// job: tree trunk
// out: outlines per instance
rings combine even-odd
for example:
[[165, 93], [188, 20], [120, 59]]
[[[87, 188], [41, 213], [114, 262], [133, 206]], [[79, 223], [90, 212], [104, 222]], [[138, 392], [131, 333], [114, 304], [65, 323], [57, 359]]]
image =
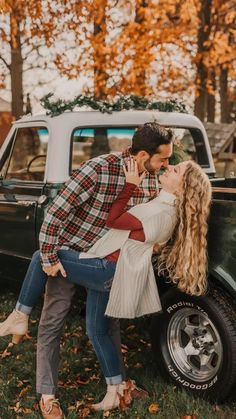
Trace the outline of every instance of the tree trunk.
[[[140, 60], [140, 58], [139, 53], [136, 53], [134, 59], [134, 67], [133, 71], [135, 71], [136, 89], [137, 90], [138, 88], [138, 93], [141, 97], [146, 95], [146, 71], [138, 64]], [[145, 35], [143, 27], [144, 18], [143, 17], [142, 9], [148, 6], [148, 4], [146, 0], [136, 0], [135, 17], [135, 22], [139, 24], [140, 27], [139, 36], [143, 36]], [[137, 62], [137, 67], [136, 65]]]
[[[106, 37], [107, 33], [106, 28], [106, 15], [107, 1], [102, 6], [102, 18], [100, 18], [99, 22], [94, 21], [94, 38], [93, 42], [94, 46], [94, 52], [93, 56], [94, 60], [94, 96], [98, 99], [106, 99], [107, 93], [107, 84], [106, 61], [106, 55], [105, 51], [106, 47]], [[99, 8], [99, 1], [98, 6]]]
[[216, 102], [215, 98], [216, 86], [216, 82], [215, 71], [212, 71], [211, 74], [211, 80], [212, 92], [207, 92], [207, 121], [210, 122], [215, 122], [215, 106]]
[[211, 12], [212, 0], [201, 0], [201, 6], [198, 14], [200, 25], [198, 31], [198, 45], [197, 58], [198, 56], [197, 65], [196, 83], [197, 87], [197, 95], [195, 99], [194, 109], [195, 115], [199, 117], [203, 122], [206, 116], [207, 108], [207, 83], [208, 71], [204, 64], [203, 58], [206, 51], [207, 51], [206, 42], [208, 40], [211, 28]]
[[94, 141], [91, 148], [91, 158], [97, 157], [98, 156], [102, 154], [108, 154], [110, 151], [109, 143], [108, 141], [107, 132], [106, 128], [95, 128], [94, 133]]
[[11, 81], [12, 103], [12, 114], [16, 119], [20, 118], [23, 114], [23, 62], [21, 46], [20, 27], [20, 23], [17, 18], [18, 17], [11, 14], [10, 18], [11, 32], [11, 58], [10, 73]]
[[224, 123], [229, 123], [230, 121], [230, 105], [228, 99], [228, 69], [221, 68], [220, 77], [220, 98], [221, 118], [221, 122]]

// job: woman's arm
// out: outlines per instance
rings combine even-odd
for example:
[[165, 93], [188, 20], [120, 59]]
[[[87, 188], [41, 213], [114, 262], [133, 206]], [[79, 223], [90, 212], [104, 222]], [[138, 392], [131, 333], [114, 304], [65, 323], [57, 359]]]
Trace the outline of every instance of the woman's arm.
[[138, 171], [137, 162], [132, 158], [128, 161], [127, 166], [123, 166], [124, 171], [126, 179], [126, 183], [123, 189], [120, 193], [117, 198], [114, 202], [109, 213], [106, 224], [110, 228], [114, 228], [133, 231], [143, 229], [142, 224], [136, 217], [132, 215], [127, 212], [127, 204], [135, 189], [142, 181], [145, 176], [145, 172], [139, 175]]
[[106, 224], [109, 228], [113, 228], [125, 230], [139, 230], [143, 228], [141, 222], [134, 216], [127, 212], [127, 205], [129, 200], [133, 194], [134, 190], [136, 189], [136, 185], [131, 183], [126, 183], [116, 199], [113, 204], [111, 208], [107, 219]]

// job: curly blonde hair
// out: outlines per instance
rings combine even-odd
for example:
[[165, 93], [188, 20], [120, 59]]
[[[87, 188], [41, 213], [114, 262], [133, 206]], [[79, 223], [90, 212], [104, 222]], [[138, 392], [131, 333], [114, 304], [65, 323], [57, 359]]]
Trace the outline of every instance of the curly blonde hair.
[[188, 161], [183, 177], [183, 191], [177, 201], [178, 221], [171, 243], [164, 248], [158, 260], [158, 273], [167, 274], [173, 283], [177, 284], [178, 288], [184, 292], [193, 295], [201, 295], [205, 293], [207, 285], [207, 277], [206, 273], [207, 267], [207, 241], [206, 239], [208, 228], [207, 222], [212, 194], [210, 181], [199, 165], [192, 161]]

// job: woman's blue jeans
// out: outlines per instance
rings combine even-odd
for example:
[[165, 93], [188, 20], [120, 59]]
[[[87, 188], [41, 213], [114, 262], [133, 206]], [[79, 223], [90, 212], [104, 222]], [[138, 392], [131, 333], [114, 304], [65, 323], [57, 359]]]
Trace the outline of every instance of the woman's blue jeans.
[[[71, 250], [59, 250], [58, 256], [67, 274], [67, 280], [87, 288], [86, 321], [86, 327], [87, 333], [96, 353], [106, 380], [107, 384], [118, 384], [122, 382], [121, 369], [117, 350], [109, 334], [109, 319], [104, 315], [109, 296], [109, 293], [115, 270], [116, 264], [105, 259], [94, 258], [92, 259], [79, 259], [79, 252]], [[39, 250], [33, 256], [24, 280], [16, 307], [15, 308], [29, 315], [32, 308], [37, 302], [44, 289], [47, 280], [47, 276], [42, 270]], [[55, 277], [55, 281], [61, 278]]]

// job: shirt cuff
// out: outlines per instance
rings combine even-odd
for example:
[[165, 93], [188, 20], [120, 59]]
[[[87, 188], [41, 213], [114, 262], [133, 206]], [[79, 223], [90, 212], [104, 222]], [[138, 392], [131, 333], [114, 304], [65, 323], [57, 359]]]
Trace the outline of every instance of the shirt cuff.
[[47, 254], [40, 253], [41, 261], [43, 267], [46, 267], [53, 266], [60, 262], [59, 257], [58, 259], [57, 253]]

